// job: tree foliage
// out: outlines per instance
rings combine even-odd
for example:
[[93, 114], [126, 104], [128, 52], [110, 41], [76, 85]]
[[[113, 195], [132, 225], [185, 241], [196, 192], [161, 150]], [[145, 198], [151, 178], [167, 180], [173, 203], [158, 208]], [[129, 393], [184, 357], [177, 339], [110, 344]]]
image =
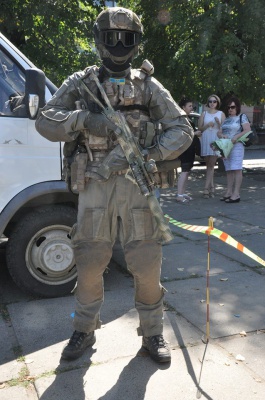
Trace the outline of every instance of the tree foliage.
[[25, 54], [40, 68], [43, 69], [46, 74], [54, 83], [58, 85], [69, 75], [75, 71], [95, 63], [96, 57], [95, 49], [93, 47], [93, 40], [92, 29], [95, 18], [104, 5], [104, 2], [100, 2], [95, 6], [94, 1], [62, 0], [6, 0], [1, 2], [0, 30], [5, 35]]
[[176, 98], [180, 98], [184, 94], [191, 96], [196, 100], [205, 101], [211, 93], [217, 93], [222, 99], [230, 93], [234, 93], [244, 102], [250, 104], [258, 103], [264, 98], [265, 82], [265, 9], [263, 0], [146, 0], [137, 2], [135, 8], [141, 16], [145, 29], [145, 36], [143, 56], [148, 58], [154, 63], [156, 76], [168, 87]]
[[[265, 97], [265, 13], [264, 0], [117, 0], [118, 5], [133, 9], [141, 18], [144, 26], [144, 34], [140, 58], [135, 61], [135, 65], [140, 65], [142, 59], [147, 58], [154, 64], [156, 76], [171, 92], [177, 100], [184, 94], [203, 103], [211, 93], [217, 93], [222, 99], [230, 93], [235, 93], [244, 103], [251, 104], [262, 102]], [[92, 28], [95, 18], [104, 6], [104, 1], [82, 0], [34, 0], [1, 0], [0, 30], [57, 84], [61, 83], [64, 78], [74, 71], [95, 63], [97, 59], [93, 42]]]

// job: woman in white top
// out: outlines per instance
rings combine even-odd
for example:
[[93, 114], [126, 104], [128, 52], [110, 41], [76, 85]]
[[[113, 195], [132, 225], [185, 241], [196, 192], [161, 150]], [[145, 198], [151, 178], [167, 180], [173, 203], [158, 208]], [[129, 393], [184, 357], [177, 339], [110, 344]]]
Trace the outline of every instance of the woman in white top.
[[221, 103], [220, 98], [214, 94], [208, 97], [207, 104], [207, 110], [202, 113], [199, 119], [198, 125], [198, 129], [202, 132], [201, 143], [201, 156], [205, 157], [206, 167], [206, 178], [204, 190], [203, 197], [206, 198], [214, 197], [214, 167], [216, 163], [218, 156], [216, 152], [209, 145], [214, 141], [218, 139], [217, 134], [221, 126], [225, 119], [225, 114], [219, 110]]
[[227, 187], [226, 192], [220, 200], [229, 203], [236, 203], [240, 202], [240, 190], [243, 177], [242, 173], [244, 153], [244, 145], [240, 142], [236, 142], [239, 138], [251, 130], [249, 121], [246, 115], [241, 113], [241, 105], [239, 100], [235, 97], [232, 97], [227, 101], [226, 112], [228, 116], [225, 120], [218, 134], [218, 138], [225, 138], [230, 139], [234, 145], [228, 157], [224, 161], [223, 159], [227, 177]]

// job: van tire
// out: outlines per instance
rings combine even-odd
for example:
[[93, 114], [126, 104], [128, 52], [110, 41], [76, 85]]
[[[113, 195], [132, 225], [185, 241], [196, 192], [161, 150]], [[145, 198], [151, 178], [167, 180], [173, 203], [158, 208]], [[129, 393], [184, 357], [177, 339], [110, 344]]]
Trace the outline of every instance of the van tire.
[[76, 283], [76, 269], [69, 235], [71, 228], [76, 223], [77, 211], [73, 207], [61, 205], [52, 205], [39, 208], [27, 214], [22, 218], [18, 222], [10, 234], [7, 244], [6, 253], [6, 260], [8, 269], [11, 276], [15, 283], [25, 292], [42, 297], [59, 297], [65, 295], [70, 294]]

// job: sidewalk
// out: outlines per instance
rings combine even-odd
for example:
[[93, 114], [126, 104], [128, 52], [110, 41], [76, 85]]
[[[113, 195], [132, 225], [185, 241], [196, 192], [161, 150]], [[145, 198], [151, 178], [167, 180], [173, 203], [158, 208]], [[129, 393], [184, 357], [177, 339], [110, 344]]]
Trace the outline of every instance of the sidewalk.
[[[162, 282], [167, 291], [165, 298], [165, 321], [164, 336], [169, 340], [172, 353], [171, 365], [157, 365], [141, 349], [141, 338], [137, 336], [138, 317], [134, 305], [133, 279], [125, 270], [112, 262], [109, 273], [105, 275], [105, 300], [101, 316], [104, 325], [97, 333], [97, 342], [81, 359], [71, 362], [60, 361], [61, 350], [72, 332], [73, 296], [55, 299], [34, 299], [22, 293], [13, 285], [5, 271], [1, 275], [0, 300], [3, 317], [0, 321], [0, 400], [188, 400], [196, 399], [198, 383], [205, 346], [201, 339], [206, 331], [206, 280], [208, 249], [207, 235], [178, 228], [172, 225], [174, 240], [163, 247]], [[263, 400], [265, 391], [265, 270], [255, 261], [215, 237], [210, 237], [210, 339], [203, 362], [201, 379], [202, 399], [223, 400]], [[204, 174], [203, 167], [199, 166], [193, 170], [189, 184], [194, 200], [188, 204], [180, 204], [175, 201], [176, 190], [163, 190], [161, 194], [163, 211], [178, 221], [193, 225], [207, 226], [209, 217], [213, 217], [215, 227], [227, 233], [265, 260], [265, 164], [254, 168], [251, 160], [246, 160], [240, 204], [226, 204], [219, 201], [225, 184], [225, 174], [216, 172], [216, 198], [207, 200], [202, 198]], [[3, 264], [3, 257], [0, 252], [0, 264]]]

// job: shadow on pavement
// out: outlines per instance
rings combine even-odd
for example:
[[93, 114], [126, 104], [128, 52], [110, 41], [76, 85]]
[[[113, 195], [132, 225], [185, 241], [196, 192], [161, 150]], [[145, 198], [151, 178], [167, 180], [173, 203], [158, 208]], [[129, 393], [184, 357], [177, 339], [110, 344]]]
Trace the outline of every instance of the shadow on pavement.
[[[130, 393], [132, 385], [135, 387], [135, 397], [138, 400], [145, 400], [146, 387], [151, 377], [159, 368], [164, 370], [170, 367], [169, 363], [159, 365], [151, 361], [149, 366], [141, 371], [141, 374], [139, 374], [139, 357], [145, 356], [145, 353], [144, 349], [140, 349], [138, 353], [125, 367], [122, 371], [115, 385], [111, 389], [97, 400], [115, 400], [123, 398], [127, 398], [126, 393]], [[140, 375], [140, 379], [135, 379], [135, 377], [139, 377]]]
[[[54, 372], [55, 376], [55, 379], [52, 383], [39, 398], [39, 400], [49, 400], [54, 399], [59, 400], [71, 398], [73, 399], [84, 400], [86, 399], [85, 389], [85, 376], [91, 365], [92, 364], [90, 358], [96, 350], [91, 348], [89, 351], [89, 360], [85, 364], [77, 365], [79, 366], [74, 365], [74, 362], [67, 364], [62, 359]], [[68, 377], [71, 379], [65, 379], [65, 373], [72, 370], [76, 370], [77, 372], [74, 377], [76, 379], [72, 379], [72, 375]]]
[[[209, 396], [206, 392], [204, 392], [199, 384], [198, 380], [195, 373], [191, 360], [188, 349], [185, 345], [183, 338], [176, 322], [176, 318], [171, 314], [168, 315], [168, 316], [170, 320], [172, 328], [178, 341], [179, 346], [182, 352], [187, 368], [187, 370], [196, 388], [200, 390], [201, 394], [207, 399], [209, 400], [213, 400], [213, 398]], [[194, 397], [195, 399], [195, 394]]]

